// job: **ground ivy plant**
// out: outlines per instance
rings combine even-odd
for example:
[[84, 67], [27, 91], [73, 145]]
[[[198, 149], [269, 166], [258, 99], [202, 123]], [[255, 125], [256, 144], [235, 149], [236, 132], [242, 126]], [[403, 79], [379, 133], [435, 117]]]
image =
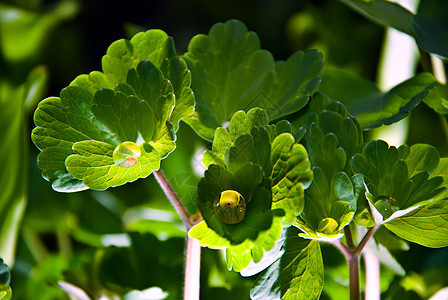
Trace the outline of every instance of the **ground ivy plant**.
[[[72, 192], [88, 189], [101, 190], [126, 184], [154, 173], [165, 192], [186, 221], [189, 239], [197, 239], [204, 248], [225, 249], [227, 268], [248, 276], [261, 272], [251, 292], [251, 299], [318, 299], [324, 288], [324, 267], [320, 243], [332, 243], [347, 257], [350, 273], [350, 299], [360, 299], [359, 260], [369, 240], [374, 245], [382, 244], [381, 235], [373, 235], [378, 228], [389, 230], [398, 238], [430, 247], [448, 247], [447, 158], [440, 158], [437, 148], [423, 144], [395, 148], [380, 140], [365, 141], [363, 131], [384, 124], [391, 124], [403, 118], [424, 99], [437, 82], [430, 73], [419, 74], [385, 93], [336, 69], [324, 69], [322, 55], [318, 50], [298, 51], [285, 61], [275, 61], [269, 52], [261, 49], [258, 37], [240, 21], [230, 20], [213, 26], [208, 33], [195, 36], [190, 42], [187, 53], [178, 56], [172, 39], [159, 29], [139, 33], [129, 40], [122, 39], [113, 43], [102, 60], [102, 70], [78, 76], [59, 95], [41, 101], [34, 115], [35, 127], [31, 139], [39, 149], [38, 166], [55, 191]], [[161, 161], [176, 149], [176, 133], [182, 120], [201, 137], [213, 143], [201, 158], [207, 169], [198, 184], [196, 200], [197, 214], [190, 216], [160, 170]], [[344, 93], [342, 86], [356, 81], [360, 90]], [[367, 106], [362, 101], [368, 95], [372, 101]], [[186, 277], [191, 276], [187, 268]]]

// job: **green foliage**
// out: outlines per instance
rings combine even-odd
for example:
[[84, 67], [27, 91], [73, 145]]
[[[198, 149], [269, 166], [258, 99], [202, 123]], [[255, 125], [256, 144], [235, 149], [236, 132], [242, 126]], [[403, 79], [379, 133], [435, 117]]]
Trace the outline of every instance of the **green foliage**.
[[282, 250], [284, 251], [283, 255], [277, 260], [265, 271], [260, 275], [251, 291], [251, 299], [318, 299], [323, 289], [323, 262], [320, 247], [318, 241], [301, 239], [297, 237], [298, 230], [292, 227], [288, 231], [287, 239]]
[[385, 125], [390, 125], [408, 116], [410, 110], [411, 110], [421, 103], [428, 93], [435, 85], [436, 81], [432, 75], [428, 73], [422, 73], [415, 76], [396, 86], [386, 93], [382, 93], [371, 81], [354, 75], [344, 70], [333, 68], [325, 68], [322, 75], [323, 81], [320, 90], [328, 95], [333, 99], [340, 101], [345, 105], [347, 109], [359, 122], [363, 129], [369, 129]]
[[281, 61], [275, 62], [272, 56], [268, 51], [260, 49], [258, 36], [253, 32], [249, 32], [244, 24], [236, 20], [230, 20], [225, 23], [215, 24], [210, 30], [208, 35], [199, 34], [190, 41], [188, 51], [183, 57], [187, 62], [192, 74], [192, 87], [195, 91], [197, 104], [196, 114], [185, 120], [199, 135], [208, 140], [212, 140], [216, 128], [221, 126], [224, 122], [229, 121], [235, 112], [242, 109], [247, 110], [254, 107], [259, 107], [265, 109], [271, 121], [298, 111], [307, 104], [309, 97], [315, 90], [320, 82], [319, 75], [323, 65], [322, 56], [319, 51], [313, 50], [305, 53], [301, 51], [295, 53], [285, 62]]
[[[189, 231], [190, 236], [198, 238], [203, 245], [213, 248], [227, 248], [227, 267], [239, 271], [246, 267], [252, 259], [257, 263], [263, 255], [263, 250], [270, 250], [280, 236], [281, 226], [290, 226], [303, 209], [304, 189], [309, 186], [312, 176], [308, 156], [304, 147], [296, 143], [292, 135], [286, 131], [290, 131], [290, 126], [282, 122], [275, 125], [268, 125], [268, 117], [262, 109], [253, 108], [247, 114], [242, 111], [236, 112], [230, 122], [228, 129], [220, 128], [216, 130], [213, 147], [203, 155], [204, 164], [209, 167], [198, 187], [197, 205], [205, 222], [197, 225]], [[226, 224], [216, 214], [215, 207], [219, 202], [221, 193], [230, 190], [240, 193], [246, 202], [245, 218], [236, 224]]]
[[305, 206], [303, 211], [293, 224], [304, 231], [301, 236], [313, 239], [328, 239], [333, 240], [341, 237], [340, 231], [351, 221], [357, 209], [357, 189], [349, 176], [351, 172], [349, 163], [350, 159], [359, 149], [363, 139], [361, 130], [356, 120], [349, 115], [342, 104], [335, 102], [330, 102], [326, 105], [327, 99], [323, 97], [318, 97], [311, 102], [317, 101], [305, 118], [308, 130], [304, 138], [305, 145], [308, 151], [313, 169], [314, 178], [310, 187], [305, 193]]
[[387, 27], [392, 27], [412, 36], [413, 33], [412, 28], [412, 20], [413, 14], [398, 4], [383, 0], [371, 0], [367, 1], [363, 0], [339, 0], [351, 8], [374, 22], [375, 22]]
[[430, 53], [436, 54], [444, 58], [445, 60], [448, 59], [448, 32], [444, 28], [440, 26], [428, 17], [422, 14], [418, 14], [413, 17], [413, 28], [415, 35], [415, 37], [420, 47], [421, 47], [426, 51]]
[[26, 60], [41, 53], [43, 49], [43, 44], [48, 37], [49, 32], [65, 21], [72, 18], [78, 13], [80, 6], [79, 1], [73, 0], [67, 0], [65, 1], [57, 1], [56, 5], [52, 6], [48, 6], [40, 12], [37, 12], [9, 5], [5, 3], [0, 4], [0, 31], [2, 32], [0, 40], [3, 55], [6, 60], [12, 62], [18, 62]]
[[[136, 35], [131, 41], [121, 40], [112, 44], [103, 60], [104, 73], [95, 71], [88, 75], [80, 75], [72, 82], [72, 86], [63, 90], [60, 98], [49, 98], [41, 102], [35, 114], [35, 122], [38, 127], [33, 130], [32, 140], [42, 152], [39, 156], [39, 166], [43, 171], [43, 176], [51, 182], [54, 189], [61, 191], [74, 191], [88, 188], [100, 190], [130, 182], [142, 177], [146, 177], [154, 170], [159, 168], [160, 159], [165, 158], [175, 147], [175, 132], [178, 128], [180, 119], [193, 112], [194, 99], [190, 87], [190, 75], [184, 62], [173, 56], [174, 48], [172, 40], [163, 31], [149, 31]], [[143, 154], [138, 163], [128, 168], [122, 168], [113, 162], [112, 153], [119, 144], [130, 141], [140, 145]], [[143, 59], [151, 59], [153, 63]]]
[[435, 111], [440, 114], [444, 114], [444, 115], [448, 114], [448, 87], [445, 85], [441, 84], [437, 82], [437, 83], [434, 89], [430, 90], [428, 96], [424, 98], [424, 102]]
[[[158, 169], [161, 156], [175, 148], [168, 141], [172, 141], [174, 137], [169, 138], [166, 122], [168, 111], [172, 110], [172, 94], [166, 90], [166, 81], [160, 80], [153, 90], [159, 91], [159, 95], [144, 95], [147, 100], [141, 100], [135, 96], [127, 96], [122, 91], [100, 90], [94, 96], [84, 89], [79, 87], [68, 87], [62, 91], [60, 98], [49, 98], [41, 102], [35, 114], [35, 122], [37, 126], [33, 131], [33, 142], [43, 151], [39, 156], [39, 166], [43, 171], [43, 176], [53, 183], [53, 187], [57, 190], [79, 190], [88, 187], [99, 190], [133, 181], [140, 177], [146, 177], [154, 170]], [[137, 164], [129, 168], [122, 168], [115, 164], [112, 155], [114, 150], [119, 144], [128, 141], [140, 143], [143, 155]], [[142, 62], [140, 71], [147, 69], [148, 74], [154, 67], [150, 62]]]
[[2, 192], [0, 195], [0, 252], [2, 256], [8, 263], [12, 263], [14, 258], [16, 239], [19, 228], [19, 223], [23, 215], [27, 199], [26, 191], [27, 189], [28, 157], [26, 149], [27, 141], [26, 134], [26, 118], [29, 111], [42, 96], [47, 84], [48, 78], [48, 73], [46, 68], [42, 66], [38, 66], [29, 72], [24, 82], [17, 86], [8, 80], [4, 79], [0, 79], [0, 129], [0, 139], [5, 146], [0, 149], [0, 158], [3, 162], [3, 168], [0, 174], [0, 181], [2, 184]]
[[429, 178], [430, 173], [436, 168], [439, 162], [439, 155], [436, 149], [428, 145], [418, 144], [411, 147], [402, 146], [398, 149], [394, 147], [389, 147], [385, 141], [371, 141], [364, 148], [362, 154], [357, 154], [353, 157], [352, 164], [353, 172], [363, 174], [364, 176], [367, 188], [371, 195], [370, 200], [373, 205], [379, 201], [394, 207], [385, 208], [390, 212], [383, 212], [382, 214], [386, 219], [391, 216], [390, 209], [403, 210], [432, 199], [444, 189], [440, 187], [444, 181], [440, 176]]
[[448, 201], [444, 199], [432, 202], [426, 206], [422, 206], [406, 215], [392, 220], [384, 225], [388, 229], [403, 239], [429, 247], [439, 248], [448, 246], [448, 232], [447, 228], [448, 218]]

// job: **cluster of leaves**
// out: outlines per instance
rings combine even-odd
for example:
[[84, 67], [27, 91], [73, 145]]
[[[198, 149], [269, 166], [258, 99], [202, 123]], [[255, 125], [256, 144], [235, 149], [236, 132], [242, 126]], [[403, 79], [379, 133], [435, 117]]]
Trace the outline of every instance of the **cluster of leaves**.
[[[131, 40], [119, 40], [111, 45], [102, 61], [102, 70], [79, 76], [57, 97], [48, 98], [40, 103], [34, 118], [37, 127], [33, 131], [32, 140], [40, 150], [38, 165], [55, 190], [69, 192], [86, 189], [103, 190], [148, 176], [160, 167], [160, 161], [174, 150], [179, 121], [184, 119], [204, 140], [213, 141], [211, 150], [205, 152], [203, 162], [208, 169], [199, 183], [196, 205], [204, 220], [188, 231], [190, 236], [199, 239], [201, 245], [214, 249], [226, 249], [227, 267], [248, 275], [247, 266], [260, 264], [256, 271], [269, 267], [259, 278], [251, 294], [255, 300], [270, 297], [292, 298], [296, 296], [313, 299], [320, 296], [323, 286], [323, 263], [319, 241], [333, 242], [342, 238], [344, 229], [351, 224], [366, 227], [383, 226], [403, 239], [432, 247], [448, 246], [446, 227], [447, 204], [445, 189], [448, 185], [446, 159], [440, 159], [436, 149], [428, 145], [403, 146], [397, 149], [382, 141], [364, 143], [362, 130], [396, 122], [403, 118], [425, 98], [436, 83], [431, 74], [420, 74], [384, 93], [370, 83], [336, 69], [327, 68], [323, 73], [324, 83], [319, 87], [323, 61], [320, 51], [297, 52], [286, 61], [275, 62], [270, 53], [260, 49], [258, 37], [239, 21], [232, 20], [214, 25], [208, 35], [198, 35], [191, 40], [187, 53], [180, 57], [176, 56], [173, 40], [160, 30], [152, 30], [135, 35]], [[223, 191], [236, 191], [245, 201], [244, 218], [235, 224], [226, 223], [216, 215], [215, 207]], [[136, 163], [129, 167], [120, 167], [114, 158], [117, 147], [127, 142], [137, 143], [141, 153]], [[345, 86], [358, 86], [348, 92]], [[292, 122], [277, 119], [288, 116]], [[121, 255], [119, 250], [111, 260]]]
[[[119, 40], [111, 45], [102, 60], [103, 72], [94, 71], [87, 75], [80, 75], [66, 88], [62, 90], [60, 97], [50, 97], [39, 103], [34, 119], [37, 126], [32, 132], [32, 140], [41, 151], [38, 158], [38, 163], [44, 177], [51, 182], [54, 189], [60, 191], [76, 191], [86, 189], [104, 190], [111, 186], [118, 186], [149, 175], [160, 167], [160, 161], [175, 149], [176, 132], [181, 119], [194, 112], [194, 97], [190, 88], [190, 74], [184, 61], [175, 56], [174, 42], [162, 31], [156, 29], [135, 35], [131, 40]], [[125, 142], [137, 143], [142, 153], [136, 164], [128, 168], [122, 167], [115, 163], [113, 156], [114, 148]]]
[[[208, 168], [203, 179], [199, 183], [198, 190], [197, 207], [205, 220], [190, 230], [190, 236], [198, 238], [202, 244], [212, 248], [227, 248], [227, 266], [239, 271], [246, 267], [252, 259], [256, 262], [260, 261], [263, 255], [263, 250], [267, 251], [273, 248], [276, 240], [280, 237], [282, 226], [290, 226], [295, 218], [303, 210], [304, 190], [312, 179], [310, 164], [305, 148], [296, 142], [290, 132], [292, 126], [285, 120], [273, 125], [269, 125], [267, 113], [258, 108], [253, 108], [247, 114], [242, 111], [236, 112], [230, 122], [228, 129], [220, 128], [216, 130], [212, 149], [204, 153], [203, 162]], [[237, 224], [225, 224], [215, 215], [213, 207], [224, 190], [236, 190], [246, 199], [246, 214], [243, 220]]]

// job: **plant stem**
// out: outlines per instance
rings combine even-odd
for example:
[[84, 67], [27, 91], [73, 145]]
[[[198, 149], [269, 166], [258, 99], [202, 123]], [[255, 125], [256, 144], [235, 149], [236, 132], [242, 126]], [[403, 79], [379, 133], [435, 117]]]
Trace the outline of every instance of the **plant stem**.
[[366, 245], [368, 241], [372, 236], [379, 226], [378, 225], [374, 225], [376, 226], [371, 227], [361, 241], [355, 250], [353, 254], [359, 256]]
[[159, 170], [153, 172], [156, 179], [166, 195], [169, 200], [176, 210], [176, 211], [182, 219], [184, 223], [189, 230], [194, 224], [190, 217], [190, 216], [174, 190], [164, 175], [160, 168]]
[[361, 299], [360, 287], [359, 278], [359, 258], [362, 252], [368, 241], [373, 235], [376, 229], [380, 226], [376, 225], [370, 228], [356, 248], [354, 245], [354, 242], [351, 230], [347, 225], [344, 229], [346, 238], [347, 245], [344, 244], [339, 240], [332, 242], [335, 246], [339, 248], [346, 258], [349, 265], [350, 287], [350, 300], [357, 300]]
[[354, 242], [350, 227], [349, 226], [345, 226], [344, 229], [347, 245], [350, 250], [351, 250], [355, 249]]
[[184, 293], [184, 299], [193, 300], [199, 300], [200, 294], [200, 272], [201, 248], [198, 240], [188, 237], [187, 237], [186, 260], [185, 270]]
[[350, 286], [350, 300], [360, 300], [360, 294], [359, 273], [359, 256], [354, 254], [350, 257], [350, 258], [348, 262], [349, 264]]
[[[185, 265], [184, 292], [184, 300], [199, 300], [200, 290], [200, 268], [201, 248], [198, 240], [190, 238], [187, 234], [186, 260]], [[196, 223], [201, 220], [195, 219], [190, 216], [174, 190], [160, 169], [153, 172], [156, 179], [170, 201], [175, 208], [177, 212], [182, 219], [188, 230]]]

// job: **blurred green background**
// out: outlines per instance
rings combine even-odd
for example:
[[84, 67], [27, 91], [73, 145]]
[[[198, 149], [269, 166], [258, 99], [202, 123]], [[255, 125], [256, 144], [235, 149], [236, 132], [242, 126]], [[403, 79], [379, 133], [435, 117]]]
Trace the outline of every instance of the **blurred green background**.
[[[12, 269], [12, 287], [14, 299], [70, 299], [61, 287], [62, 281], [83, 289], [93, 300], [102, 296], [124, 295], [133, 290], [161, 287], [167, 299], [180, 299], [182, 292], [185, 233], [181, 222], [152, 176], [134, 183], [102, 192], [87, 191], [71, 194], [56, 193], [41, 176], [36, 164], [38, 151], [29, 139], [33, 124], [32, 117], [38, 101], [50, 96], [55, 96], [78, 75], [101, 69], [101, 59], [110, 43], [121, 38], [129, 38], [138, 31], [159, 28], [173, 37], [179, 53], [186, 53], [189, 41], [195, 34], [206, 33], [214, 23], [238, 18], [259, 35], [262, 48], [269, 50], [277, 60], [284, 60], [297, 50], [319, 49], [323, 52], [326, 65], [341, 68], [374, 81], [377, 77], [385, 29], [365, 19], [337, 1], [285, 0], [238, 1], [172, 0], [159, 1], [39, 0], [2, 0], [0, 6], [0, 157], [3, 164], [0, 177], [0, 255]], [[446, 249], [433, 250], [411, 244], [408, 251], [393, 252], [408, 274], [405, 280], [384, 269], [382, 284], [385, 299], [393, 299], [398, 292], [403, 299], [423, 299], [448, 282], [448, 253]], [[162, 169], [191, 213], [195, 211], [192, 201], [199, 176], [193, 170], [200, 166], [200, 152], [210, 145], [198, 138], [186, 124], [182, 124], [178, 136], [177, 149], [162, 164]], [[247, 299], [254, 278], [242, 278], [238, 273], [226, 271], [222, 252], [202, 249], [201, 299]], [[437, 147], [443, 157], [448, 154], [447, 142], [442, 130], [427, 130], [440, 127], [439, 118], [431, 109], [421, 105], [411, 112], [407, 144], [428, 143]], [[323, 300], [347, 294], [348, 272], [342, 256], [330, 246], [324, 246], [325, 280]], [[445, 1], [423, 1], [420, 9], [443, 22], [448, 6]]]

